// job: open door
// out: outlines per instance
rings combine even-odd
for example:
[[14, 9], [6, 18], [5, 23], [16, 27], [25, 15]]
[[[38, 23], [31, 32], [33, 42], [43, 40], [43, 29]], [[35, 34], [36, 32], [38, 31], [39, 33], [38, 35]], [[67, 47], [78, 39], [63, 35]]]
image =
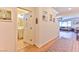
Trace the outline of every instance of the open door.
[[25, 47], [30, 44], [32, 44], [32, 41], [31, 43], [32, 40], [33, 35], [32, 37], [33, 34], [32, 33], [32, 28], [31, 17], [32, 19], [31, 11], [28, 10], [23, 8], [17, 8], [17, 29], [18, 31], [17, 35], [18, 33], [17, 39], [18, 37], [18, 49], [21, 49]]

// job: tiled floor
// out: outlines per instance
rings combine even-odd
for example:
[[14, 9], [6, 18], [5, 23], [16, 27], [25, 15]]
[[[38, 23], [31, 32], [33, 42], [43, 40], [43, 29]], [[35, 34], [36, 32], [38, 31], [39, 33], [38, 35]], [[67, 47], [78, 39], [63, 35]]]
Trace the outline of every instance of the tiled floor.
[[61, 31], [59, 35], [61, 36], [55, 41], [52, 41], [47, 44], [44, 46], [40, 48], [38, 48], [35, 46], [29, 46], [22, 49], [21, 48], [20, 52], [24, 51], [22, 52], [72, 52], [79, 51], [79, 41], [76, 40], [76, 34], [73, 32]]

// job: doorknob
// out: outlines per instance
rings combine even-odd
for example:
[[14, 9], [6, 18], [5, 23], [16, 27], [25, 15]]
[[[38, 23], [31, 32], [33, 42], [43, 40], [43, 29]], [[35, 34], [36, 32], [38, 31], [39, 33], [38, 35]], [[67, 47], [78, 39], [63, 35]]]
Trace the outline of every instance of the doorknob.
[[29, 28], [32, 29], [32, 27]]

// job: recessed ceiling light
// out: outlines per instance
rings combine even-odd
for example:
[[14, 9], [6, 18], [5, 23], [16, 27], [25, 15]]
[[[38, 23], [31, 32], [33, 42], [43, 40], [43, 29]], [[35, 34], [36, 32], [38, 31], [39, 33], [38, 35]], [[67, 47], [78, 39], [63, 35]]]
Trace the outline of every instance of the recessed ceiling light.
[[68, 8], [69, 11], [73, 9], [72, 8]]

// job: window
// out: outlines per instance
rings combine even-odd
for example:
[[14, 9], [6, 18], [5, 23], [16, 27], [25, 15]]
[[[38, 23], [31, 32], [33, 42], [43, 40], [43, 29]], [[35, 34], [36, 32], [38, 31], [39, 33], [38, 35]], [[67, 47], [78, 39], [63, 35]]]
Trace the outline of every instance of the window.
[[68, 21], [68, 27], [71, 27], [71, 21]]
[[67, 22], [62, 22], [62, 27], [67, 27]]
[[59, 26], [62, 27], [71, 27], [71, 21], [68, 21], [64, 22], [66, 21], [62, 22], [63, 21], [59, 22]]
[[59, 26], [61, 27], [62, 26], [62, 22], [59, 22]]

